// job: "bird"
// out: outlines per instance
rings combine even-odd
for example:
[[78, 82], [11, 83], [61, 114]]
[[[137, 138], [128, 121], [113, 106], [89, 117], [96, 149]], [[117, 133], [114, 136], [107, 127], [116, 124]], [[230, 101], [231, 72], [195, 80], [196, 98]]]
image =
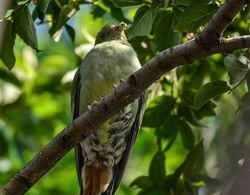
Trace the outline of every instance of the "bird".
[[[83, 139], [79, 144], [75, 146], [75, 157], [78, 180], [80, 188], [80, 195], [113, 195], [117, 189], [121, 181], [132, 148], [135, 142], [141, 124], [147, 97], [146, 91], [140, 97], [113, 116], [90, 135]], [[127, 26], [123, 21], [118, 24], [106, 24], [97, 35], [94, 46], [85, 56], [80, 66], [76, 72], [73, 80], [72, 101], [72, 110], [73, 120], [89, 109], [94, 103], [113, 91], [115, 87], [125, 80], [130, 75], [142, 67], [141, 66], [135, 51], [128, 41], [124, 32]]]

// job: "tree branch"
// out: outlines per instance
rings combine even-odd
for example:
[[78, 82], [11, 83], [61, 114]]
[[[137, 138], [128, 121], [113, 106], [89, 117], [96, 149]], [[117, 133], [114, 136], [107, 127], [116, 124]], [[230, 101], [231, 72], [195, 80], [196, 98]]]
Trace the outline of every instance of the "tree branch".
[[101, 99], [98, 104], [94, 104], [91, 109], [87, 111], [66, 128], [58, 135], [40, 152], [18, 173], [8, 182], [0, 192], [0, 194], [6, 195], [17, 194], [22, 194], [28, 190], [33, 185], [49, 170], [71, 149], [84, 138], [90, 134], [109, 118], [124, 107], [133, 101], [154, 82], [160, 78], [163, 74], [180, 65], [189, 64], [198, 59], [217, 53], [231, 52], [237, 49], [246, 48], [250, 48], [250, 35], [235, 38], [223, 39], [218, 39], [220, 35], [230, 23], [232, 19], [249, 1], [239, 0], [230, 0], [220, 8], [211, 21], [198, 38], [166, 50], [162, 52], [147, 63], [139, 70], [133, 74], [110, 94]]
[[246, 4], [249, 3], [249, 0], [231, 0], [226, 3], [220, 7], [219, 11], [215, 13], [205, 29], [204, 30], [197, 38], [197, 42], [201, 44], [202, 45], [204, 49], [210, 49], [217, 42], [221, 35], [232, 21], [237, 13], [241, 11]]

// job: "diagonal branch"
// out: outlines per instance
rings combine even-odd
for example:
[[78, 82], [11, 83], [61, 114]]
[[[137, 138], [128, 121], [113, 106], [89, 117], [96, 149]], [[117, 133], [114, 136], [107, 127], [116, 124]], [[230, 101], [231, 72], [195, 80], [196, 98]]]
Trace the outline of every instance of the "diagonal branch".
[[[4, 195], [15, 194], [22, 194], [28, 190], [33, 185], [49, 170], [71, 149], [84, 138], [90, 134], [109, 118], [117, 112], [140, 96], [141, 93], [148, 88], [151, 84], [157, 80], [164, 74], [174, 68], [185, 64], [189, 64], [198, 59], [217, 53], [231, 52], [237, 49], [248, 48], [250, 47], [250, 35], [235, 38], [225, 39], [217, 39], [221, 36], [217, 36], [221, 34], [232, 20], [227, 20], [221, 15], [226, 15], [230, 12], [230, 18], [233, 18], [244, 6], [247, 1], [241, 0], [229, 0], [226, 4], [222, 6], [214, 16], [213, 19], [198, 38], [166, 50], [162, 52], [147, 63], [139, 70], [133, 74], [114, 91], [103, 98], [99, 103], [94, 105], [91, 110], [87, 111], [66, 128], [59, 134], [43, 149], [18, 173], [6, 184], [0, 193]], [[221, 23], [221, 28], [218, 27], [217, 23]], [[216, 36], [210, 36], [212, 34], [216, 34]]]

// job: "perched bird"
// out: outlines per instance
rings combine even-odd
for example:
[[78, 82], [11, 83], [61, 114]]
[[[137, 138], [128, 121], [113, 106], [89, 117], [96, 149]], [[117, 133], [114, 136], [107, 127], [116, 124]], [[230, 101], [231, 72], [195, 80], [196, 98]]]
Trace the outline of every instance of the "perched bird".
[[[133, 145], [137, 136], [141, 123], [144, 110], [144, 106], [146, 99], [146, 95], [144, 94], [139, 98], [111, 118], [92, 134], [87, 137], [75, 148], [76, 158], [76, 163], [81, 195], [113, 195], [117, 189], [122, 177]], [[89, 105], [111, 92], [119, 83], [141, 67], [140, 63], [134, 50], [128, 42], [124, 32], [126, 24], [122, 22], [118, 25], [110, 24], [103, 27], [101, 31], [97, 34], [95, 45], [86, 55], [74, 78], [72, 96], [72, 100], [73, 120], [88, 109]]]

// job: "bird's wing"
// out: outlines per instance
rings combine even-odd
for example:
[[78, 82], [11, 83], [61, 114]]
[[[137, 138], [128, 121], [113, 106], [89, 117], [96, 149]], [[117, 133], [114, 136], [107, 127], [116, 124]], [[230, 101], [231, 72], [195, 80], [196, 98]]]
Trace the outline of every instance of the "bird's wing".
[[144, 106], [146, 102], [147, 96], [147, 92], [144, 92], [139, 99], [138, 104], [138, 108], [136, 116], [127, 139], [126, 148], [119, 163], [114, 167], [113, 168], [113, 177], [111, 182], [108, 188], [102, 195], [113, 195], [117, 189], [121, 181], [122, 177], [124, 173], [125, 168], [129, 158], [131, 150], [135, 141], [139, 130], [141, 125], [142, 119], [144, 112]]
[[[126, 165], [128, 161], [131, 150], [133, 145], [135, 141], [142, 121], [142, 117], [144, 112], [144, 105], [146, 101], [147, 96], [146, 91], [139, 99], [138, 104], [138, 108], [137, 113], [131, 129], [129, 136], [128, 134], [126, 148], [119, 163], [113, 168], [113, 175], [112, 180], [108, 188], [102, 195], [113, 195], [117, 189], [123, 176]], [[81, 89], [80, 81], [81, 79], [79, 69], [78, 70], [75, 75], [73, 83], [73, 89], [71, 97], [72, 99], [72, 108], [73, 120], [77, 118], [79, 115], [80, 93], [80, 87]], [[82, 194], [83, 190], [81, 175], [83, 164], [84, 166], [84, 161], [82, 151], [80, 144], [79, 144], [75, 146], [75, 157], [76, 165], [78, 180], [80, 188], [80, 194]]]
[[[79, 116], [79, 112], [80, 96], [80, 90], [81, 86], [80, 81], [81, 80], [80, 73], [79, 69], [78, 69], [75, 75], [73, 82], [73, 88], [71, 96], [71, 103], [73, 119], [74, 120]], [[75, 157], [76, 167], [78, 179], [79, 184], [81, 193], [82, 194], [83, 189], [81, 175], [82, 168], [84, 163], [83, 158], [83, 156], [80, 144], [77, 144], [75, 147]]]

